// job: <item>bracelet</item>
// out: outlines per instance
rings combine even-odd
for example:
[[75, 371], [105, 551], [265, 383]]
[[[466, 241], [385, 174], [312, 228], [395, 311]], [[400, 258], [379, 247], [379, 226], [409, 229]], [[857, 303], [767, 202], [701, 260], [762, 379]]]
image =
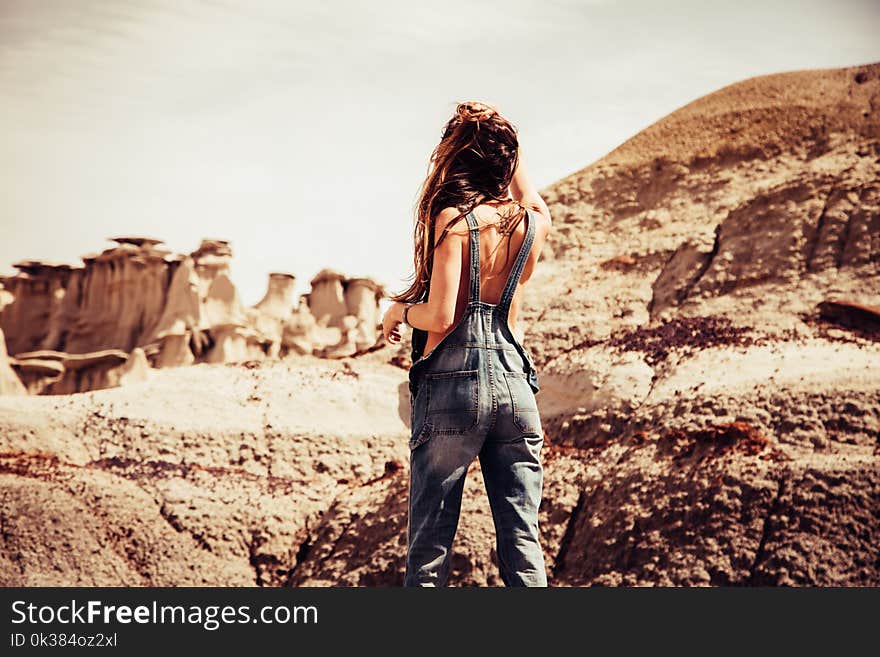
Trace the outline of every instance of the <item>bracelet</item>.
[[415, 328], [408, 321], [407, 317], [408, 311], [414, 304], [406, 304], [402, 312], [402, 322], [411, 328]]

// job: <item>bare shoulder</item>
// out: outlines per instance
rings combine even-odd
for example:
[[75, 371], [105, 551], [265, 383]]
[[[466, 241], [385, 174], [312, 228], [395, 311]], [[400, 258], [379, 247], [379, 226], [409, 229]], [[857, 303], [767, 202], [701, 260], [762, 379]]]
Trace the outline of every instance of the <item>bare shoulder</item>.
[[545, 205], [544, 208], [540, 209], [533, 207], [529, 207], [533, 218], [536, 220], [536, 234], [543, 239], [552, 231], [552, 219]]
[[[437, 214], [435, 218], [434, 236], [436, 241], [444, 231], [461, 213], [456, 207], [447, 207]], [[448, 229], [448, 235], [467, 235], [468, 227], [466, 220], [461, 220]]]

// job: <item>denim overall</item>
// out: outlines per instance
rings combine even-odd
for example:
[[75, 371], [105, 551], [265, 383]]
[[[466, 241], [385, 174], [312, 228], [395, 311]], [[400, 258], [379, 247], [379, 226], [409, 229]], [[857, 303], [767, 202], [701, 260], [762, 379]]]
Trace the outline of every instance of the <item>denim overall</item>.
[[497, 553], [502, 581], [508, 586], [546, 586], [545, 564], [539, 538], [537, 514], [542, 495], [543, 472], [539, 457], [544, 438], [535, 396], [540, 387], [531, 356], [512, 334], [507, 322], [509, 307], [534, 240], [535, 229], [530, 210], [526, 210], [526, 234], [498, 305], [480, 301], [480, 257], [478, 223], [473, 213], [469, 211], [470, 282], [468, 304], [457, 325], [423, 358], [420, 354], [427, 332], [413, 329], [413, 364], [408, 374], [411, 397], [410, 480], [405, 586], [444, 586], [448, 577], [452, 544], [457, 528], [466, 473], [473, 459], [478, 456], [495, 526]]

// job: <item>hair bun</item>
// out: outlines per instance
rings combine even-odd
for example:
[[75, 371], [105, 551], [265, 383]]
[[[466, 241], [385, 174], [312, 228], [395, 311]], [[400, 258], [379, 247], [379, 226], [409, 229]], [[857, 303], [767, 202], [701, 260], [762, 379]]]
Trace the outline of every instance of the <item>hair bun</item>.
[[478, 101], [467, 101], [458, 104], [456, 111], [458, 116], [464, 121], [471, 121], [478, 122], [482, 120], [486, 120], [494, 116], [498, 115], [498, 111], [494, 106]]

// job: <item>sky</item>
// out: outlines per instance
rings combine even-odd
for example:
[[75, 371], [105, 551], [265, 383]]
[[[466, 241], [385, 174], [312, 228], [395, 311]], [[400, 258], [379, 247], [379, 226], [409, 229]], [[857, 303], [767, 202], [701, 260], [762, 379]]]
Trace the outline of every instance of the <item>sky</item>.
[[748, 77], [781, 71], [856, 65], [880, 60], [880, 0], [695, 2], [535, 0], [414, 2], [405, 0], [293, 2], [289, 0], [0, 0], [0, 274], [14, 274], [13, 261], [38, 258], [81, 265], [80, 256], [110, 247], [112, 236], [135, 235], [159, 238], [174, 252], [191, 252], [205, 238], [229, 240], [233, 249], [232, 276], [246, 305], [255, 304], [265, 293], [269, 271], [294, 273], [298, 292], [307, 292], [310, 278], [324, 266], [376, 279], [393, 294], [406, 288], [412, 274], [413, 208], [431, 153], [458, 101], [475, 99], [493, 103], [517, 126], [526, 164], [539, 189], [584, 167], [643, 128], [699, 96]]

